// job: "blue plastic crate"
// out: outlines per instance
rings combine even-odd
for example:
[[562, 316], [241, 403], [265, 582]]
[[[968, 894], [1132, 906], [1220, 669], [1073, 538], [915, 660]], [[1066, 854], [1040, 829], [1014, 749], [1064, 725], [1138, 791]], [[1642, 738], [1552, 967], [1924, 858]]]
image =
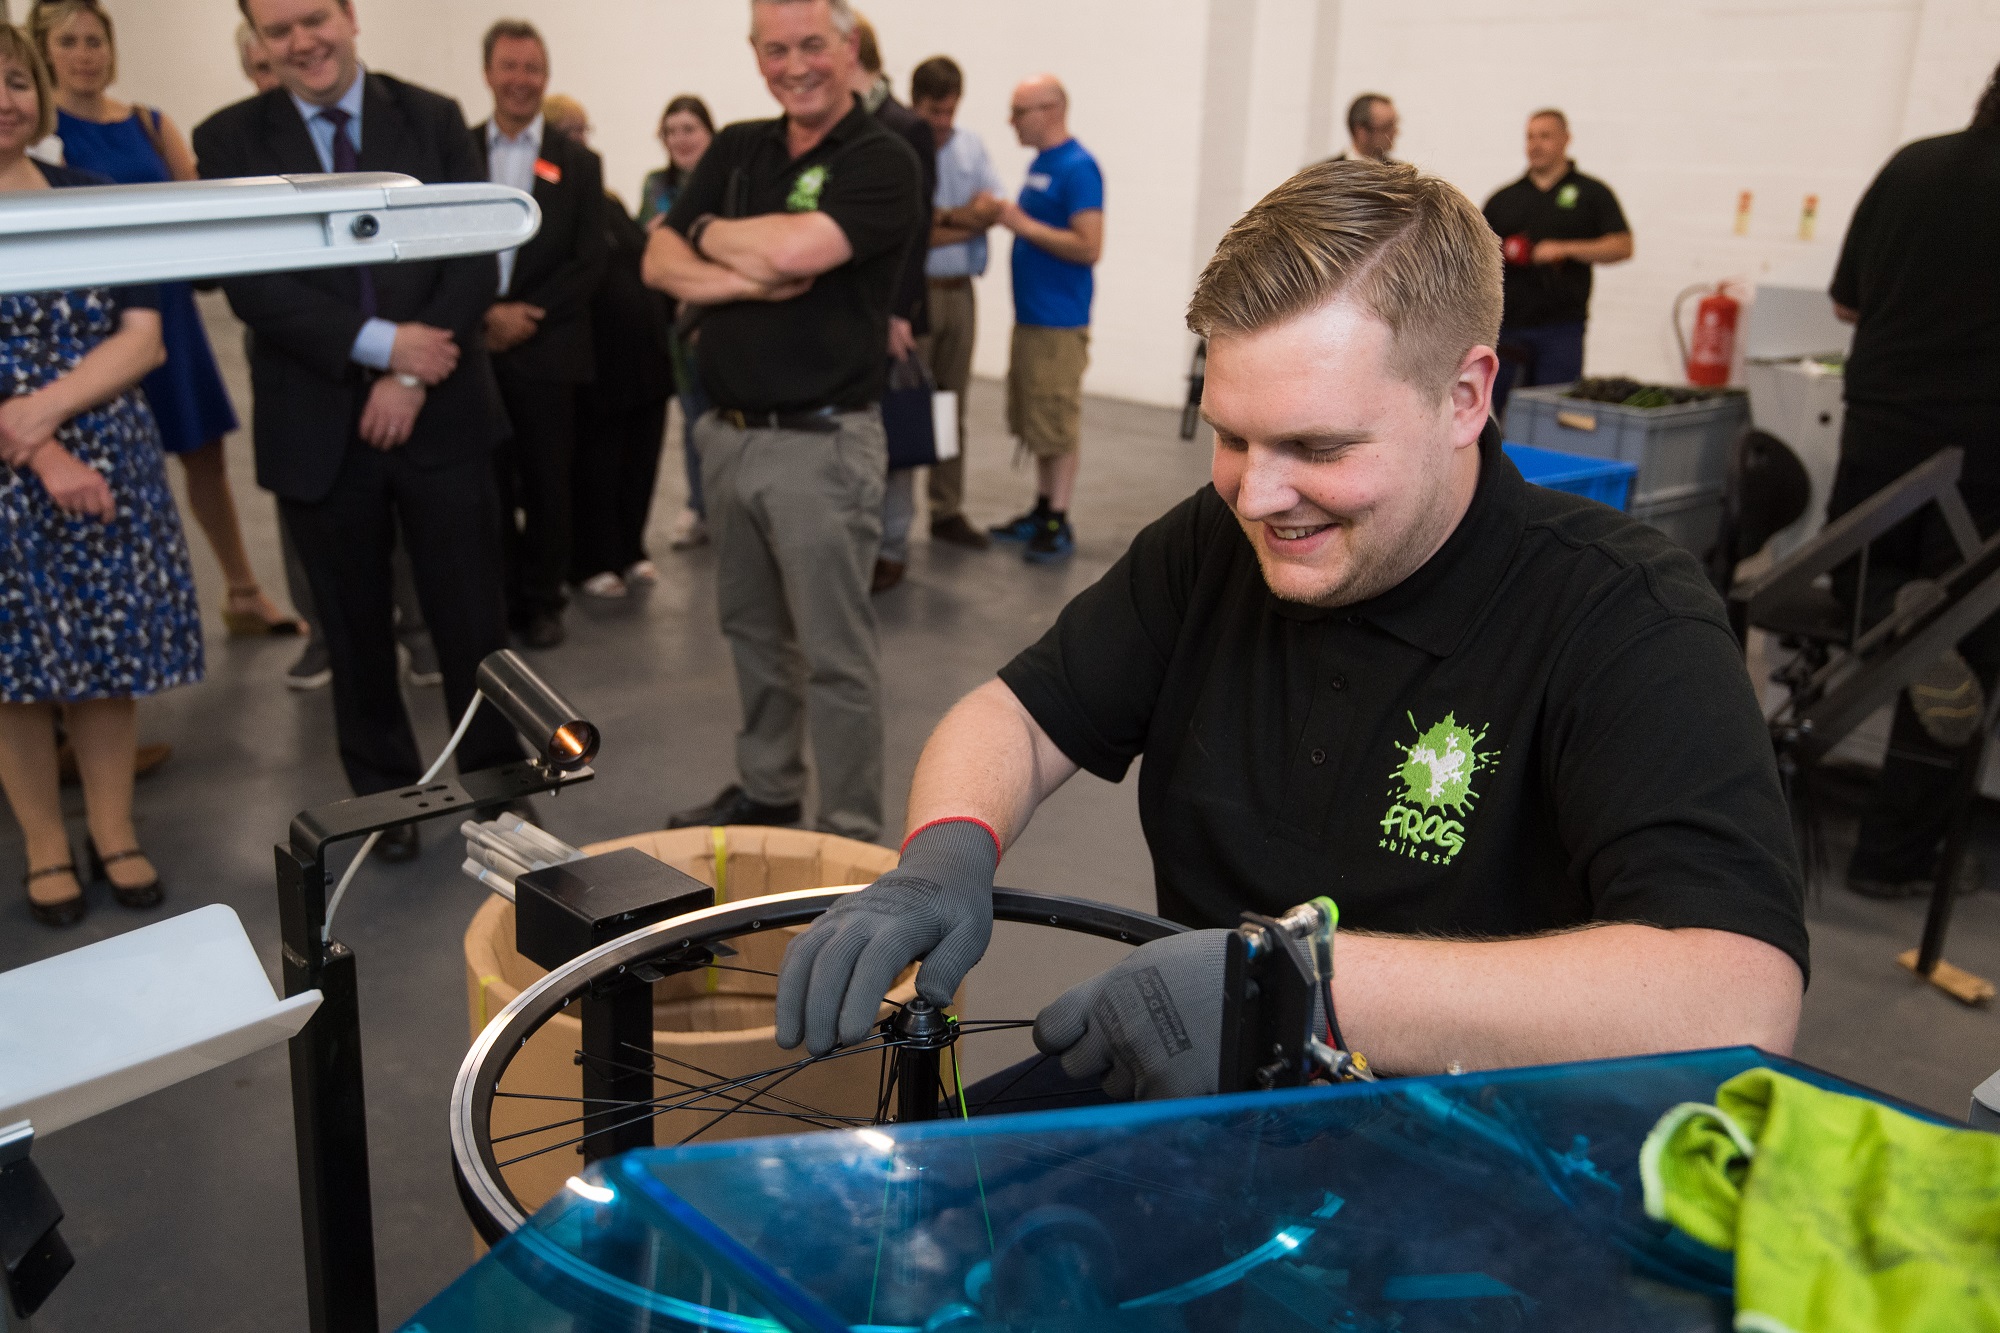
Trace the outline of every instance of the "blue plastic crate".
[[1502, 449], [1529, 482], [1591, 499], [1623, 511], [1628, 509], [1633, 485], [1639, 469], [1635, 463], [1587, 457], [1558, 451], [1505, 442]]

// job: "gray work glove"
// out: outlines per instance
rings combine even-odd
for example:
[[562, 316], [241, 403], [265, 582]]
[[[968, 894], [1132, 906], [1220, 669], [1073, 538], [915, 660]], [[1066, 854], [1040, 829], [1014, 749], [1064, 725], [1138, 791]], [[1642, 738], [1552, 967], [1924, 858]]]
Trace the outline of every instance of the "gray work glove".
[[1101, 1078], [1104, 1092], [1115, 1100], [1171, 1098], [1214, 1094], [1218, 1086], [1227, 930], [1211, 929], [1184, 933], [1147, 943], [1111, 969], [1075, 986], [1041, 1011], [1034, 1027], [1034, 1041], [1043, 1054], [1060, 1056], [1064, 1072], [1075, 1079]]
[[905, 846], [899, 866], [862, 891], [842, 899], [788, 946], [780, 972], [776, 1001], [776, 1034], [779, 1047], [792, 1050], [803, 1040], [813, 1056], [866, 1039], [875, 1024], [880, 1003], [899, 972], [918, 957], [926, 958], [915, 982], [919, 995], [936, 1006], [948, 1006], [964, 977], [988, 947], [993, 925], [992, 892], [999, 851], [994, 837], [983, 824], [954, 819], [922, 828]]

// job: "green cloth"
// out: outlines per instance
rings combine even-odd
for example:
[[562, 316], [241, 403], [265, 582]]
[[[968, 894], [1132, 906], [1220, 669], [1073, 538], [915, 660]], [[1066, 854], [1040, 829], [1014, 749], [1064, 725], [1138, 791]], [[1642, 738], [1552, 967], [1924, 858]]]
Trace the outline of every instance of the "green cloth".
[[1715, 1106], [1684, 1102], [1662, 1117], [1641, 1148], [1640, 1169], [1648, 1216], [1671, 1223], [1697, 1242], [1736, 1253], [1736, 1329], [1756, 1333], [2000, 1333], [2000, 1135], [1930, 1124], [1868, 1099], [1823, 1090], [1767, 1068], [1742, 1073], [1718, 1087]]

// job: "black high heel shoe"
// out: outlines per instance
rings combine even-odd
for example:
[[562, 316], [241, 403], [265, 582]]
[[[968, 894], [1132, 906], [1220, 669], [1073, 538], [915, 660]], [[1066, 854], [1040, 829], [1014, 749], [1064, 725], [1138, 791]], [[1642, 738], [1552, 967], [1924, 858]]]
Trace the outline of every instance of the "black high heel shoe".
[[[55, 928], [67, 928], [79, 923], [88, 915], [86, 902], [80, 886], [75, 897], [55, 903], [43, 903], [29, 897], [31, 910], [37, 922]], [[64, 874], [74, 876], [74, 865], [66, 863], [30, 872], [23, 877], [24, 888], [38, 880]]]
[[87, 837], [86, 843], [89, 871], [93, 882], [106, 882], [111, 888], [114, 896], [121, 905], [130, 909], [141, 910], [156, 906], [164, 900], [164, 889], [157, 875], [146, 885], [127, 887], [110, 880], [107, 871], [108, 866], [135, 859], [144, 859], [144, 852], [136, 848], [112, 854], [108, 857], [101, 856], [92, 838]]

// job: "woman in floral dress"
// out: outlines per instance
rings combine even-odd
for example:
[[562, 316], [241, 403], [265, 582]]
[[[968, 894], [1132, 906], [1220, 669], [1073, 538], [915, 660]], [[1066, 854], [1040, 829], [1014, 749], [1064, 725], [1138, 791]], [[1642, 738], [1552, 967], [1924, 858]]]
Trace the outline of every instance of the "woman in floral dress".
[[[26, 839], [28, 900], [35, 918], [50, 926], [71, 926], [85, 916], [86, 900], [62, 816], [55, 733], [58, 708], [77, 756], [87, 810], [89, 879], [106, 881], [121, 904], [144, 909], [162, 900], [158, 875], [139, 848], [132, 816], [136, 699], [200, 679], [203, 643], [186, 547], [165, 473], [157, 426], [137, 385], [164, 357], [156, 299], [146, 287], [0, 295], [0, 784]], [[24, 150], [47, 135], [55, 114], [48, 76], [31, 43], [17, 28], [0, 27], [0, 192], [104, 184], [104, 178], [35, 163]]]

